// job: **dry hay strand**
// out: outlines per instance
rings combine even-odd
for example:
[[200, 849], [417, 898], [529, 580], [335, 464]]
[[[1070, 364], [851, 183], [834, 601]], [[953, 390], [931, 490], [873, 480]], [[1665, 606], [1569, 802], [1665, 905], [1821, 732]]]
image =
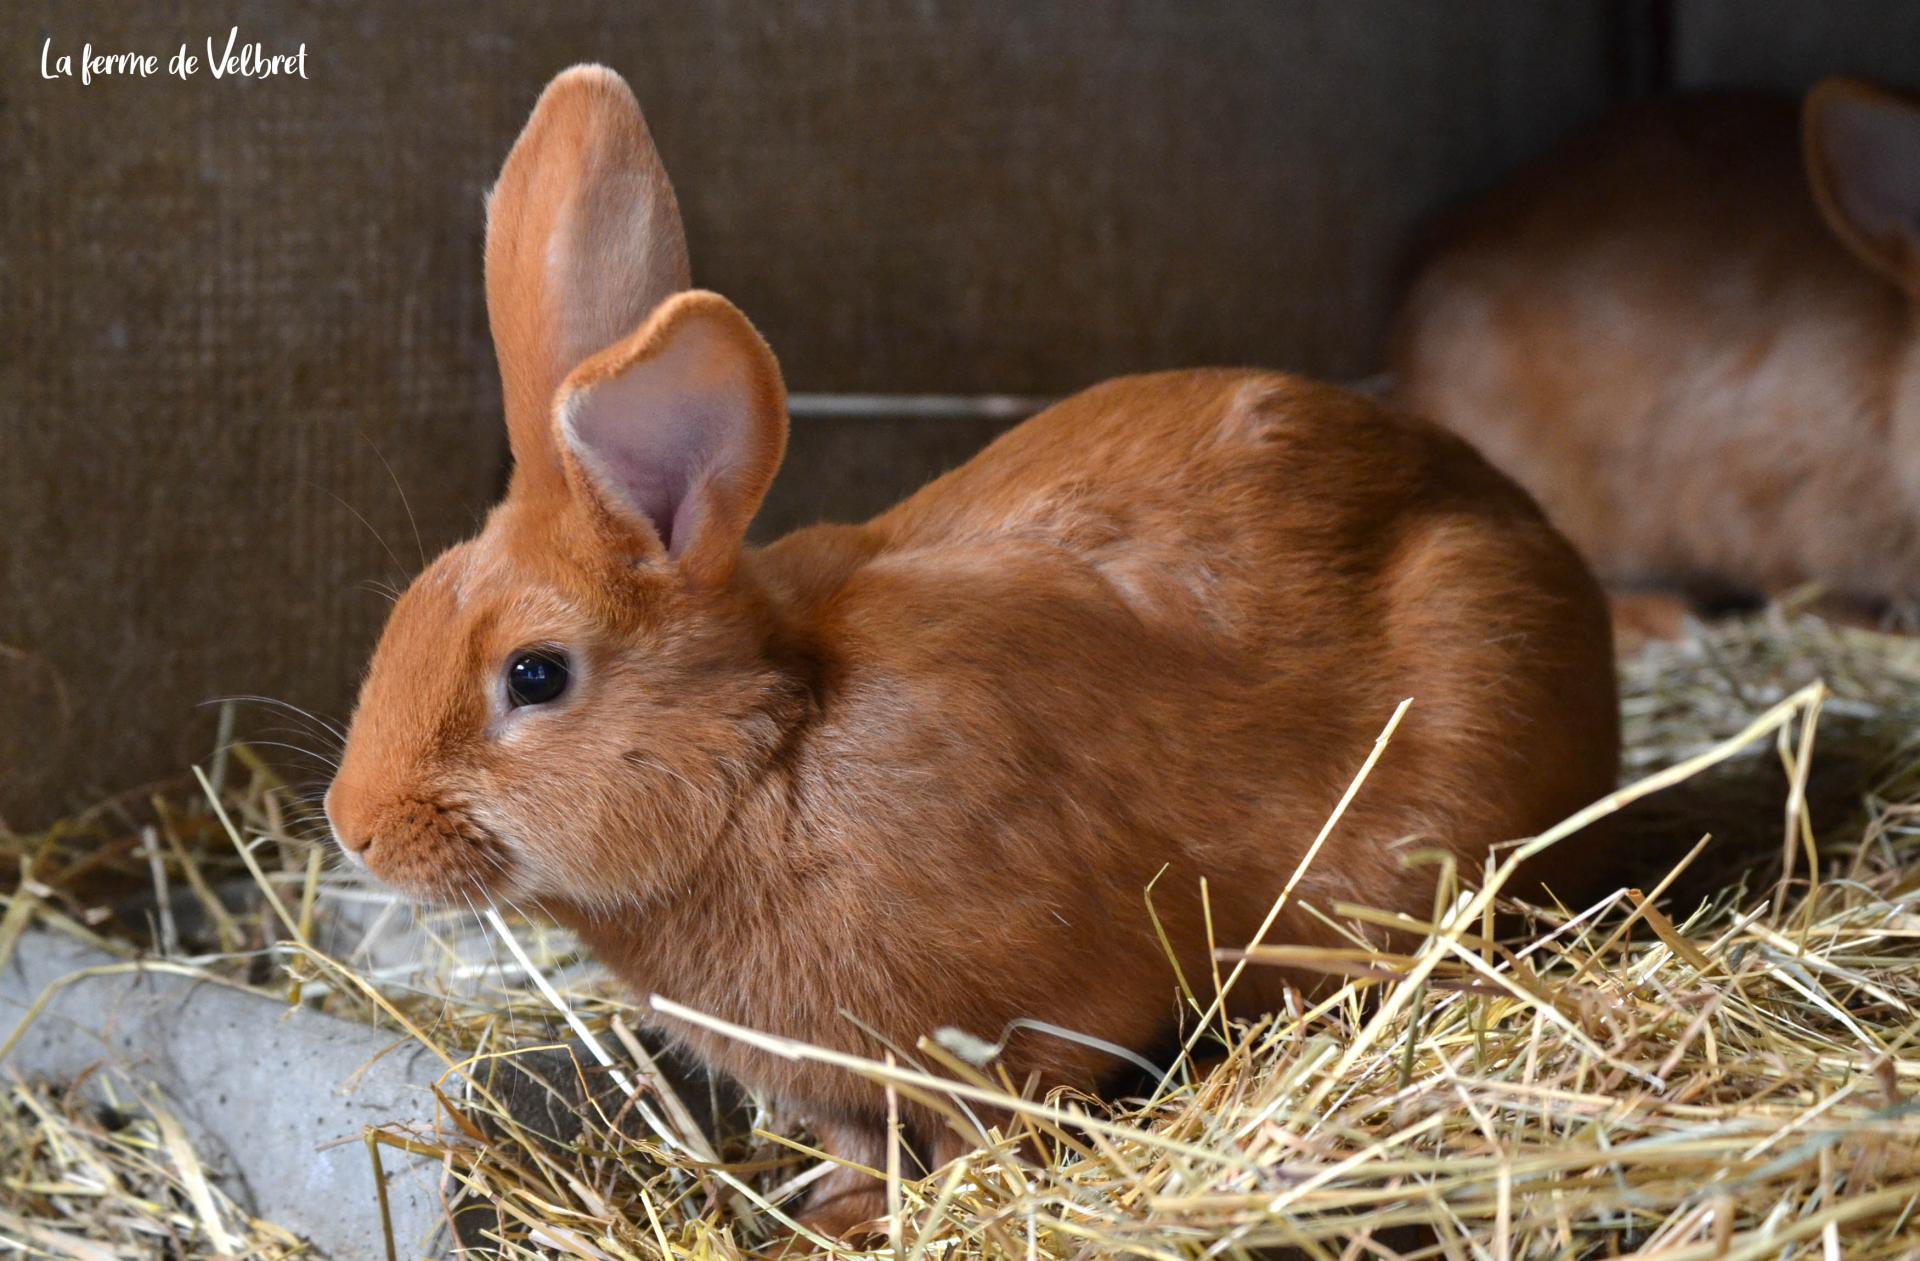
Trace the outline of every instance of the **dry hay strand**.
[[152, 1100], [143, 1100], [125, 1083], [95, 1080], [83, 1103], [80, 1092], [24, 1083], [15, 1078], [0, 1103], [0, 1252], [73, 1261], [135, 1261], [162, 1256], [180, 1261], [235, 1257], [277, 1261], [306, 1254], [306, 1247], [290, 1233], [248, 1215], [222, 1190], [218, 1173], [207, 1168], [172, 1113]]
[[[733, 1258], [779, 1251], [799, 1193], [827, 1167], [805, 1134], [677, 1066], [636, 1029], [691, 1020], [786, 1055], [828, 1062], [943, 1110], [979, 1150], [926, 1176], [899, 1153], [879, 1170], [892, 1210], [864, 1251], [899, 1258], [1246, 1257], [1284, 1253], [1314, 1258], [1905, 1257], [1920, 1255], [1920, 839], [1920, 644], [1773, 615], [1654, 648], [1624, 667], [1629, 787], [1529, 846], [1586, 840], [1581, 828], [1612, 816], [1613, 836], [1645, 858], [1635, 883], [1588, 907], [1519, 907], [1498, 894], [1525, 846], [1492, 871], [1447, 887], [1425, 924], [1344, 905], [1313, 908], [1349, 935], [1351, 949], [1315, 952], [1268, 943], [1222, 957], [1236, 968], [1284, 964], [1326, 973], [1328, 986], [1257, 1022], [1221, 1021], [1207, 991], [1185, 995], [1194, 1038], [1186, 1054], [1120, 1101], [1023, 1093], [976, 1040], [947, 1031], [912, 1046], [848, 1057], [614, 993], [562, 933], [500, 913], [420, 916], [417, 957], [382, 965], [366, 951], [366, 893], [331, 876], [299, 841], [263, 768], [214, 795], [229, 812], [205, 811], [202, 855], [232, 854], [263, 896], [201, 926], [195, 965], [251, 978], [277, 996], [392, 1026], [435, 1048], [449, 1065], [432, 1122], [386, 1126], [373, 1143], [442, 1160], [465, 1248], [497, 1256]], [[59, 845], [21, 838], [43, 892], [14, 897], [91, 933]], [[1368, 933], [1391, 923], [1404, 950], [1377, 949]], [[172, 850], [159, 860], [177, 885], [192, 883]], [[1003, 1130], [980, 1125], [982, 1112], [1014, 1118]]]

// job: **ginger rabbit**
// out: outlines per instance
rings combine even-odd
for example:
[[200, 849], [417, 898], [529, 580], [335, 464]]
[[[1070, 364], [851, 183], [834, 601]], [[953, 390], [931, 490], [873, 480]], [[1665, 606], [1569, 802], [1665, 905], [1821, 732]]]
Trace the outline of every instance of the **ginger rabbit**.
[[[1603, 598], [1575, 554], [1524, 494], [1453, 437], [1343, 391], [1270, 372], [1201, 370], [1115, 380], [1060, 403], [867, 525], [810, 527], [760, 549], [742, 538], [780, 462], [788, 430], [782, 379], [770, 350], [739, 310], [690, 283], [675, 199], [630, 91], [612, 71], [580, 66], [547, 87], [490, 196], [485, 279], [515, 466], [509, 490], [478, 536], [435, 559], [398, 602], [372, 661], [326, 806], [340, 846], [381, 880], [421, 899], [505, 898], [569, 925], [625, 983], [746, 1026], [869, 1055], [880, 1050], [848, 1013], [901, 1048], [949, 1025], [994, 1041], [1019, 1017], [1037, 1018], [1134, 1049], [1161, 1045], [1181, 1020], [1174, 970], [1146, 912], [1146, 889], [1187, 978], [1211, 975], [1201, 878], [1221, 943], [1247, 941], [1403, 696], [1416, 698], [1402, 729], [1270, 939], [1323, 944], [1333, 936], [1300, 906], [1345, 900], [1427, 915], [1435, 870], [1401, 858], [1425, 846], [1479, 873], [1492, 843], [1534, 833], [1612, 787], [1618, 749], [1614, 682]], [[884, 1167], [885, 1098], [867, 1081], [668, 1022], [666, 1035], [809, 1122], [831, 1153]], [[1095, 1089], [1122, 1065], [1100, 1049], [1022, 1027], [1002, 1055], [1012, 1079]], [[885, 1210], [881, 1185], [844, 1169], [814, 1185], [803, 1216], [817, 1230], [847, 1232]], [[977, 1141], [907, 1100], [906, 1139], [927, 1166]], [[1243, 1012], [1277, 1004], [1289, 977], [1256, 968], [1233, 995]], [[1571, 887], [1589, 852], [1540, 873]]]

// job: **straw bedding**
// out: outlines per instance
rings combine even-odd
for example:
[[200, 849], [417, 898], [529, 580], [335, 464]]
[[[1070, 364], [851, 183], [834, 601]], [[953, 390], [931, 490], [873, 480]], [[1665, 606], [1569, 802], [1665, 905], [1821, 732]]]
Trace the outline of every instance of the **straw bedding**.
[[[880, 1168], [894, 1211], [864, 1247], [901, 1258], [1299, 1255], [1309, 1257], [1920, 1257], [1920, 645], [1775, 613], [1651, 649], [1622, 666], [1629, 751], [1622, 792], [1530, 845], [1590, 843], [1601, 821], [1638, 859], [1632, 883], [1592, 906], [1516, 908], [1497, 889], [1523, 848], [1439, 898], [1421, 945], [1399, 955], [1365, 948], [1362, 931], [1383, 918], [1359, 906], [1314, 908], [1352, 934], [1351, 950], [1304, 952], [1274, 942], [1222, 955], [1221, 977], [1282, 961], [1328, 974], [1328, 989], [1254, 1025], [1220, 1020], [1210, 977], [1191, 994], [1190, 1052], [1127, 1100], [1022, 1097], [972, 1041], [951, 1033], [842, 1064], [945, 1109], [982, 1149], [931, 1176]], [[392, 908], [330, 867], [294, 796], [247, 749], [234, 748], [199, 783], [159, 799], [115, 802], [46, 834], [4, 838], [6, 862], [20, 874], [0, 922], [0, 955], [28, 924], [92, 938], [120, 952], [158, 949], [276, 997], [395, 1028], [436, 1047], [449, 1063], [440, 1117], [392, 1119], [377, 1143], [443, 1158], [465, 1247], [506, 1256], [731, 1258], [781, 1248], [787, 1205], [822, 1166], [806, 1135], [718, 1086], [653, 1061], [632, 999], [614, 992], [562, 934], [508, 915]], [[293, 1240], [232, 1204], [161, 1106], [120, 1083], [120, 1105], [104, 1109], [54, 1084], [13, 1083], [0, 1113], [0, 1247], [78, 1257], [164, 1255], [289, 1256]], [[543, 1045], [542, 1090], [569, 1103], [564, 1124], [532, 1126], [495, 1053]], [[969, 1104], [1011, 1108], [1013, 1132], [978, 1132]], [[792, 1056], [842, 1058], [735, 1029]]]
[[251, 1217], [229, 1197], [195, 1151], [178, 1121], [160, 1103], [140, 1100], [133, 1087], [121, 1082], [95, 1082], [103, 1099], [79, 1099], [77, 1092], [13, 1081], [0, 1110], [0, 1178], [0, 1250], [95, 1261], [164, 1256], [186, 1261], [243, 1255], [273, 1261], [296, 1257], [306, 1250], [290, 1232]]

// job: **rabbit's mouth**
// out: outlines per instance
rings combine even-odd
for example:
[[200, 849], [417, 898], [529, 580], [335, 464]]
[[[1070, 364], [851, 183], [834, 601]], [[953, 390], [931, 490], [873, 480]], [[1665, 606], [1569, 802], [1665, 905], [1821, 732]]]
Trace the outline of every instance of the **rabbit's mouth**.
[[454, 903], [505, 891], [512, 885], [515, 865], [512, 847], [463, 803], [422, 796], [395, 800], [360, 827], [343, 830], [336, 822], [333, 835], [348, 860], [394, 890], [420, 901]]

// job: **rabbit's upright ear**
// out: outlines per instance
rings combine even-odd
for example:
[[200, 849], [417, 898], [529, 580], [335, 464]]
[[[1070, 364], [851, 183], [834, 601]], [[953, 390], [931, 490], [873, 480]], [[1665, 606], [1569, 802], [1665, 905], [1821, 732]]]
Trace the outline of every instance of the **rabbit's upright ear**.
[[732, 572], [748, 526], [775, 474], [784, 452], [788, 425], [783, 381], [771, 350], [743, 314], [718, 294], [692, 290], [669, 299], [632, 335], [581, 365], [561, 387], [555, 416], [570, 480], [602, 527], [610, 545], [632, 560], [674, 562], [695, 586], [720, 586]]
[[1807, 170], [1818, 202], [1831, 227], [1857, 255], [1901, 284], [1908, 292], [1920, 297], [1920, 103], [1853, 79], [1827, 79], [1813, 88], [1804, 105], [1803, 134]]
[[562, 471], [551, 420], [555, 389], [582, 362], [631, 332], [659, 303], [690, 285], [685, 239], [675, 196], [634, 96], [620, 76], [605, 67], [585, 65], [566, 70], [548, 85], [510, 153], [488, 200], [485, 275], [488, 314], [499, 365], [518, 490], [537, 493], [560, 490]]

